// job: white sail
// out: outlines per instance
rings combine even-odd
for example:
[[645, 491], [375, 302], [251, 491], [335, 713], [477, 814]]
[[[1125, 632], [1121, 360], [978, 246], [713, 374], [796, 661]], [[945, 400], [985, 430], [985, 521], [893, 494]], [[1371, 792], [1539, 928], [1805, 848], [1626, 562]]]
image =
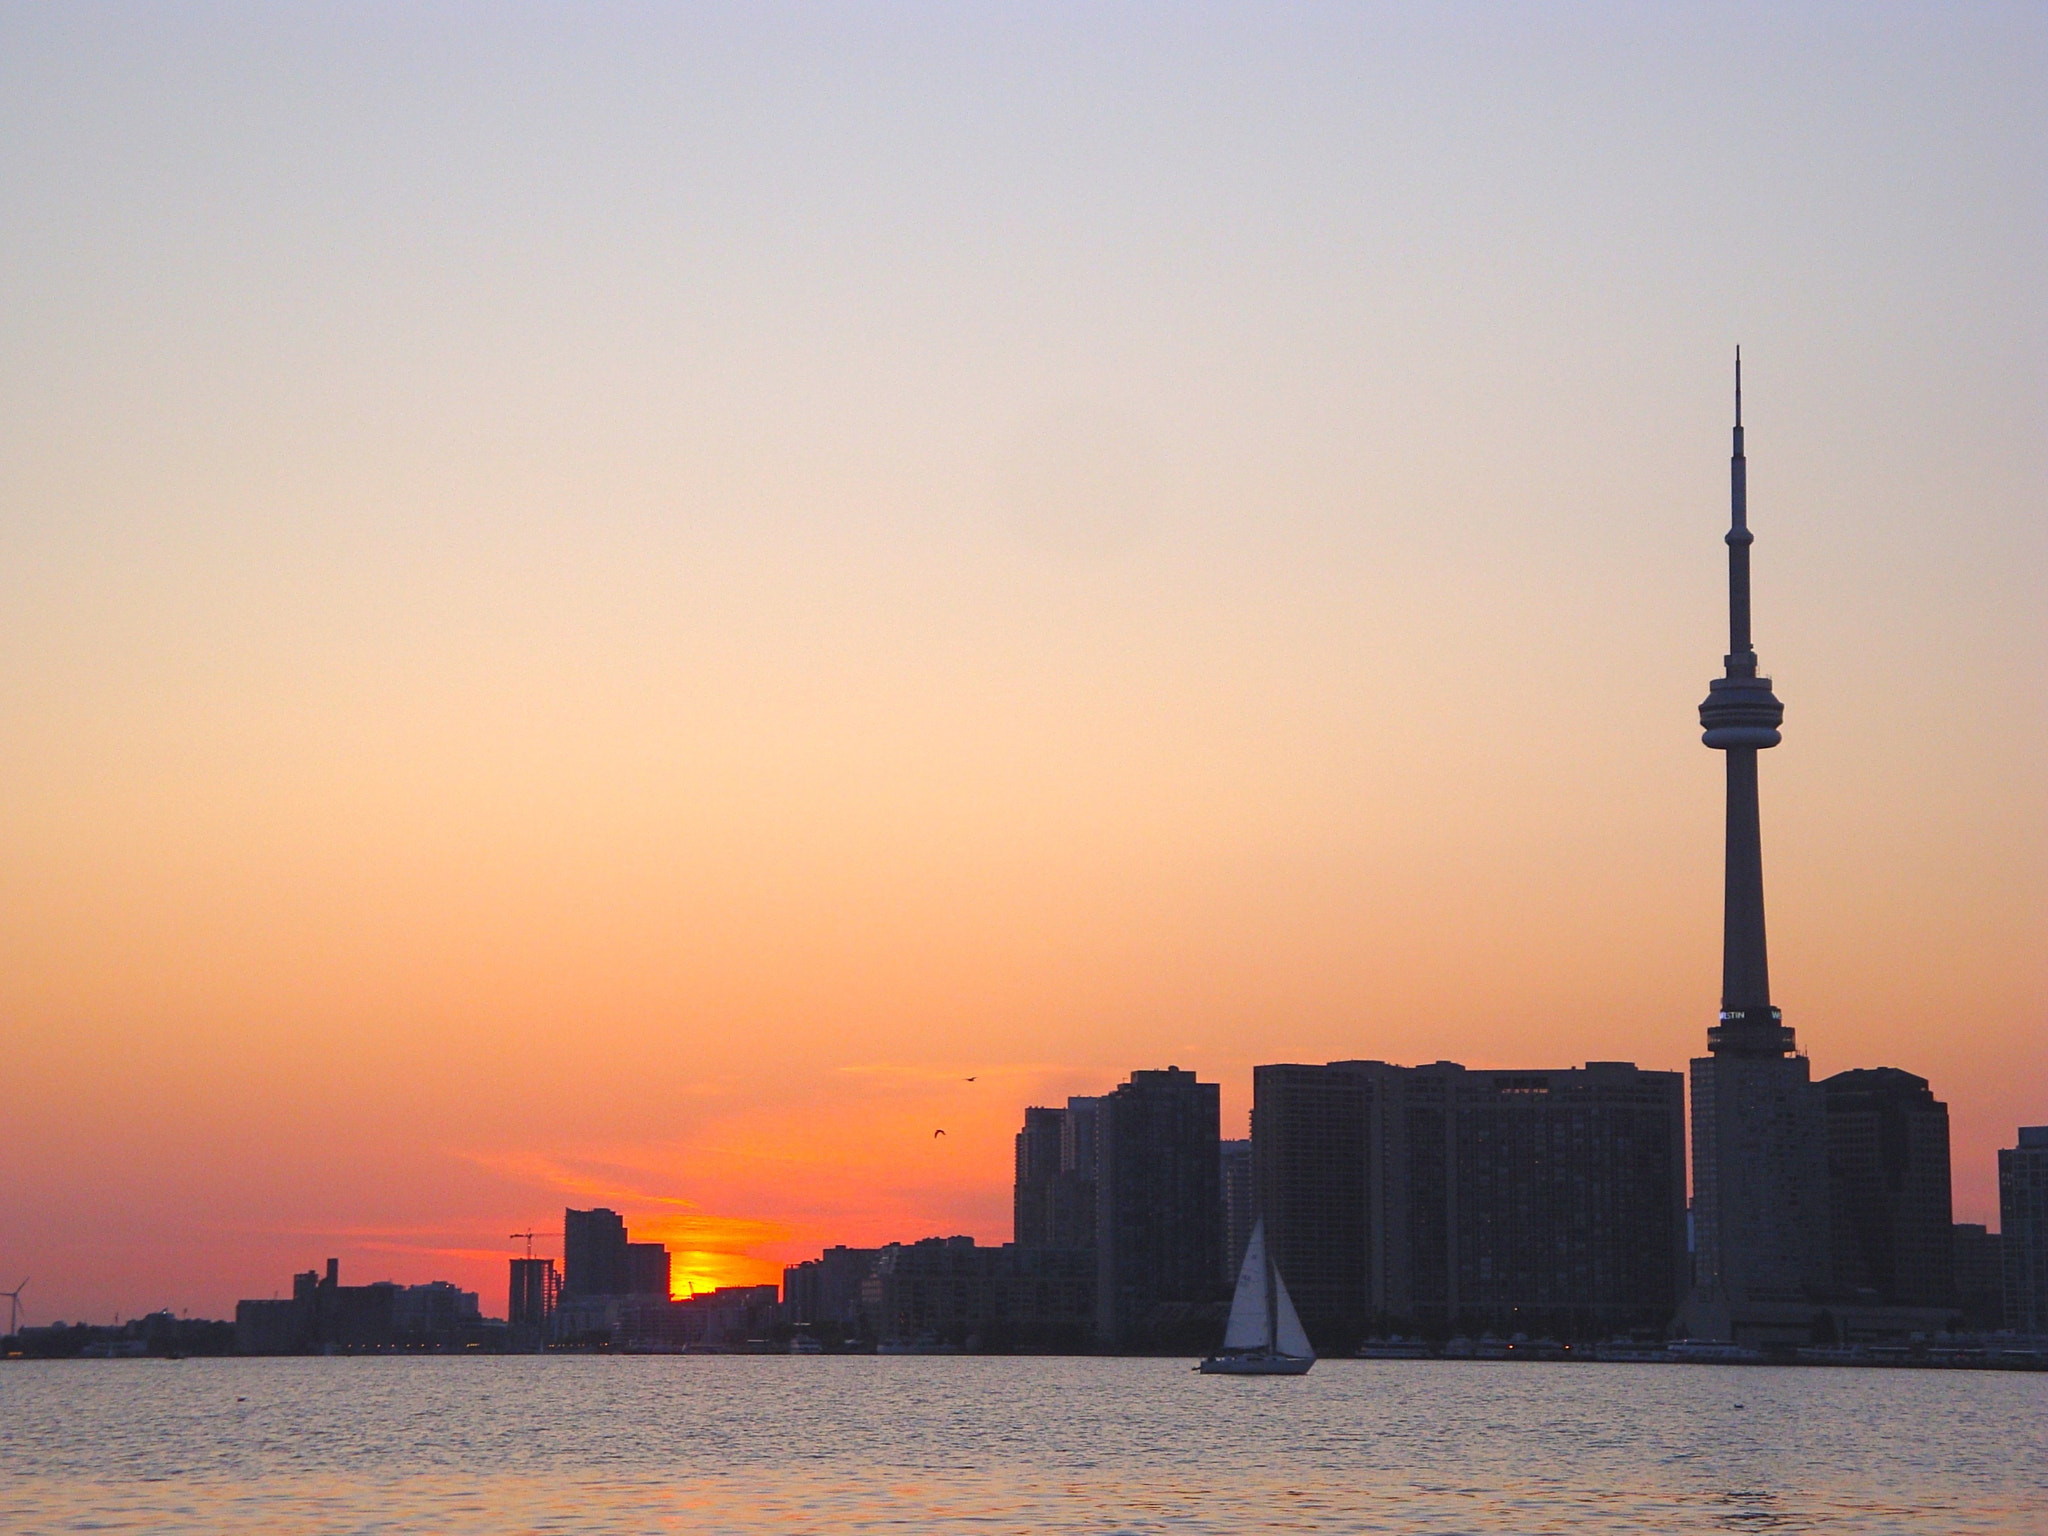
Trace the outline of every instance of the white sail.
[[1277, 1337], [1274, 1343], [1278, 1353], [1296, 1358], [1313, 1360], [1315, 1355], [1292, 1303], [1283, 1281], [1276, 1268], [1272, 1274], [1272, 1282], [1275, 1292], [1275, 1309], [1277, 1317]]
[[[1262, 1220], [1255, 1224], [1247, 1246], [1228, 1320], [1223, 1348], [1231, 1351], [1269, 1348], [1271, 1343], [1268, 1315], [1266, 1248]], [[1294, 1316], [1290, 1305], [1285, 1315]]]

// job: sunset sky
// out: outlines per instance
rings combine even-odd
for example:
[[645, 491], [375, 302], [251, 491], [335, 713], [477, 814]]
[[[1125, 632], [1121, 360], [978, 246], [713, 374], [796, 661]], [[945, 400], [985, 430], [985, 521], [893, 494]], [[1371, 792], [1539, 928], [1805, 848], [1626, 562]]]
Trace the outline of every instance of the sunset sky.
[[1612, 1058], [1676, 1070], [1703, 1047], [1719, 983], [1721, 757], [1700, 746], [1695, 709], [1723, 655], [1730, 357], [1744, 347], [1759, 652], [1787, 707], [1784, 746], [1763, 758], [1765, 860], [1776, 996], [1819, 1072], [1891, 1064], [1927, 1076], [1952, 1113], [1957, 1219], [1996, 1221], [1994, 1149], [2048, 1116], [2048, 18], [2042, 6], [4, 5], [0, 29], [0, 1286], [26, 1276], [32, 1322], [175, 1307], [218, 1317], [335, 1254], [345, 1281], [456, 1279], [502, 1316], [510, 1233], [601, 1203], [680, 1251], [678, 1286], [765, 1279], [826, 1243], [1010, 1233], [1010, 1141], [1024, 1109], [1172, 1063], [1222, 1082], [1226, 1135], [1244, 1135], [1254, 1062], [1358, 1057], [1544, 1068]]

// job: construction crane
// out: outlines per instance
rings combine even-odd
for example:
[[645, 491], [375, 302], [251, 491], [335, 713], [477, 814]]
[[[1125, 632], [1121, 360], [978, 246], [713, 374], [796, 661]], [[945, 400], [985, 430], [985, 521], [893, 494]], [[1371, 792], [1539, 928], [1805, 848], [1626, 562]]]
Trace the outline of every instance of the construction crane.
[[533, 1242], [536, 1237], [544, 1235], [532, 1230], [517, 1232], [510, 1234], [510, 1238], [524, 1238], [526, 1247], [525, 1256], [529, 1260], [533, 1258]]

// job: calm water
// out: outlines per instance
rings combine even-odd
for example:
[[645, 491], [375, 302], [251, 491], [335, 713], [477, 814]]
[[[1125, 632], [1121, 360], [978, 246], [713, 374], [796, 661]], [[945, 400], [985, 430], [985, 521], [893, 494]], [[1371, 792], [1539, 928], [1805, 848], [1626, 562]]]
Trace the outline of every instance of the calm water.
[[1325, 1361], [1305, 1380], [1202, 1379], [1177, 1360], [674, 1357], [14, 1363], [0, 1367], [0, 1530], [19, 1534], [66, 1531], [558, 1533], [733, 1532], [1639, 1532], [2048, 1533], [2048, 1376], [1977, 1373]]

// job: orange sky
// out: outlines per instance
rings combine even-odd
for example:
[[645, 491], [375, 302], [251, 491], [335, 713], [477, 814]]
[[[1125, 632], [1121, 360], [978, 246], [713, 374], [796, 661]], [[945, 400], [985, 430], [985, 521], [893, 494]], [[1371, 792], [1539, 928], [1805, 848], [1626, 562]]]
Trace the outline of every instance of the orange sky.
[[2048, 709], [2048, 418], [2043, 24], [2032, 13], [1928, 18], [1403, 13], [510, 13], [499, 26], [375, 7], [251, 24], [203, 9], [96, 23], [56, 10], [0, 18], [0, 276], [10, 292], [0, 379], [0, 1273], [39, 1321], [171, 1305], [219, 1316], [333, 1254], [349, 1280], [455, 1278], [501, 1311], [510, 1233], [600, 1203], [685, 1253], [679, 1284], [759, 1278], [829, 1242], [1008, 1232], [1010, 1140], [1024, 1109], [1172, 1062], [1222, 1082], [1227, 1134], [1243, 1134], [1253, 1063], [1350, 1057], [1550, 1067], [1613, 1058], [1674, 1070], [1702, 1046], [1718, 983], [1720, 759], [1699, 745], [1693, 711], [1721, 657], [1729, 354], [1747, 356], [1758, 645], [1788, 713], [1762, 787], [1775, 988], [1818, 1072], [1885, 1063], [1925, 1074], [1952, 1109], [1958, 1217], [1995, 1222], [1994, 1149], [2048, 1115]]

